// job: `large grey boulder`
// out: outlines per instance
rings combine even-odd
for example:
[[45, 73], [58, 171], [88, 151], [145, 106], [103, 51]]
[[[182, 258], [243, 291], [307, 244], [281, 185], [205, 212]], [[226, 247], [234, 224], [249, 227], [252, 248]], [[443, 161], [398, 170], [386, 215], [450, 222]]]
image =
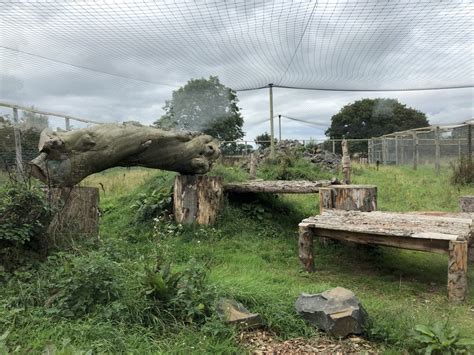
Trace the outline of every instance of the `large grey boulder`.
[[305, 319], [318, 328], [325, 331], [334, 336], [339, 337], [345, 337], [350, 334], [361, 334], [368, 319], [368, 315], [353, 292], [347, 289], [341, 287], [337, 287], [318, 294], [310, 294], [302, 293], [297, 300], [295, 306], [298, 313]]

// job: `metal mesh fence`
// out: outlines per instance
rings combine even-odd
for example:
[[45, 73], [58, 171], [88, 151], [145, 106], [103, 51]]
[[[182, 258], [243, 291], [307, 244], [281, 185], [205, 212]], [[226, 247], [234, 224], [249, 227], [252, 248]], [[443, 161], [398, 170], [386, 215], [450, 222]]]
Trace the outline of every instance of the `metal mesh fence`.
[[369, 140], [368, 145], [368, 151], [369, 161], [373, 163], [378, 162], [387, 165], [411, 165], [415, 168], [419, 165], [424, 165], [428, 164], [433, 165], [438, 169], [443, 166], [447, 166], [452, 162], [464, 156], [472, 156], [472, 148], [474, 141], [472, 124], [462, 124], [454, 126], [434, 126], [401, 132], [397, 132], [387, 135]]

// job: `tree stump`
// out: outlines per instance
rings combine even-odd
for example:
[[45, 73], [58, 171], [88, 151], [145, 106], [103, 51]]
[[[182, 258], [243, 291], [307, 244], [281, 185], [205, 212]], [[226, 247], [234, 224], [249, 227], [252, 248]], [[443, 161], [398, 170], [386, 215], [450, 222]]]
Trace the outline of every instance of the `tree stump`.
[[319, 195], [320, 193], [320, 214], [326, 209], [335, 209], [348, 211], [353, 210], [364, 212], [377, 211], [377, 187], [373, 185], [335, 185], [328, 187], [320, 188]]
[[448, 297], [451, 302], [457, 303], [461, 303], [465, 301], [467, 296], [467, 270], [468, 242], [464, 240], [458, 240], [456, 241], [450, 241], [449, 246], [448, 273]]
[[474, 196], [461, 196], [459, 202], [460, 202], [460, 206], [461, 212], [474, 212]]
[[221, 177], [209, 176], [183, 175], [175, 177], [174, 188], [174, 210], [175, 222], [183, 224], [189, 224], [210, 225], [214, 223], [221, 206], [223, 197], [223, 183]]
[[71, 245], [79, 239], [82, 240], [99, 241], [99, 189], [94, 187], [63, 187], [61, 188], [51, 188], [46, 190], [47, 195], [51, 205], [56, 212], [47, 230], [48, 240], [48, 247], [61, 248], [67, 247]]
[[[319, 190], [320, 202], [320, 213], [327, 209], [331, 209], [344, 210], [348, 211], [353, 210], [364, 212], [377, 211], [377, 187], [372, 185], [332, 185], [334, 186], [322, 188]], [[326, 238], [320, 238], [319, 241], [321, 245], [326, 246], [335, 242], [336, 241]]]

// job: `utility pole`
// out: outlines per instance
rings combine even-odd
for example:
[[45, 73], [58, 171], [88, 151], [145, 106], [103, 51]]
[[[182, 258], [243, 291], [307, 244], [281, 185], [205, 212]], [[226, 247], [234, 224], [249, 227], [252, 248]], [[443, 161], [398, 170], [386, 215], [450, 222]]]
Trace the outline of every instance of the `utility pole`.
[[279, 141], [280, 143], [282, 139], [281, 136], [281, 114], [278, 115], [279, 119]]
[[270, 147], [270, 157], [273, 159], [275, 156], [275, 152], [274, 131], [273, 110], [273, 83], [269, 83], [269, 92], [270, 112], [270, 134], [271, 138]]

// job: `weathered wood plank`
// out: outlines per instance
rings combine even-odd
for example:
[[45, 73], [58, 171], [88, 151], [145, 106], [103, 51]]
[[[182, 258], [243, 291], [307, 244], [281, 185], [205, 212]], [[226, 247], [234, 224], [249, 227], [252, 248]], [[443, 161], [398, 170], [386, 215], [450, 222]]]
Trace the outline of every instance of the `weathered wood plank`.
[[448, 252], [449, 240], [438, 239], [430, 240], [425, 239], [411, 238], [395, 235], [368, 234], [365, 232], [359, 232], [349, 231], [318, 228], [311, 228], [315, 236], [320, 237], [352, 242], [360, 244], [374, 245], [378, 245], [410, 250], [414, 250], [447, 254]]
[[317, 193], [321, 187], [331, 186], [331, 182], [328, 180], [314, 181], [285, 181], [254, 181], [234, 183], [228, 183], [224, 185], [224, 189], [226, 192], [239, 193]]
[[[460, 218], [456, 218], [452, 216], [439, 216], [421, 215], [410, 213], [365, 212], [351, 211], [327, 210], [320, 215], [308, 218], [302, 221], [316, 228], [328, 229], [371, 234], [392, 236], [409, 237], [416, 238], [415, 234], [429, 232], [434, 233], [445, 234], [445, 240], [452, 240], [453, 235], [466, 239], [470, 239], [472, 231], [471, 226], [473, 222], [472, 216], [468, 214], [460, 214]], [[438, 234], [437, 238], [442, 237]]]

